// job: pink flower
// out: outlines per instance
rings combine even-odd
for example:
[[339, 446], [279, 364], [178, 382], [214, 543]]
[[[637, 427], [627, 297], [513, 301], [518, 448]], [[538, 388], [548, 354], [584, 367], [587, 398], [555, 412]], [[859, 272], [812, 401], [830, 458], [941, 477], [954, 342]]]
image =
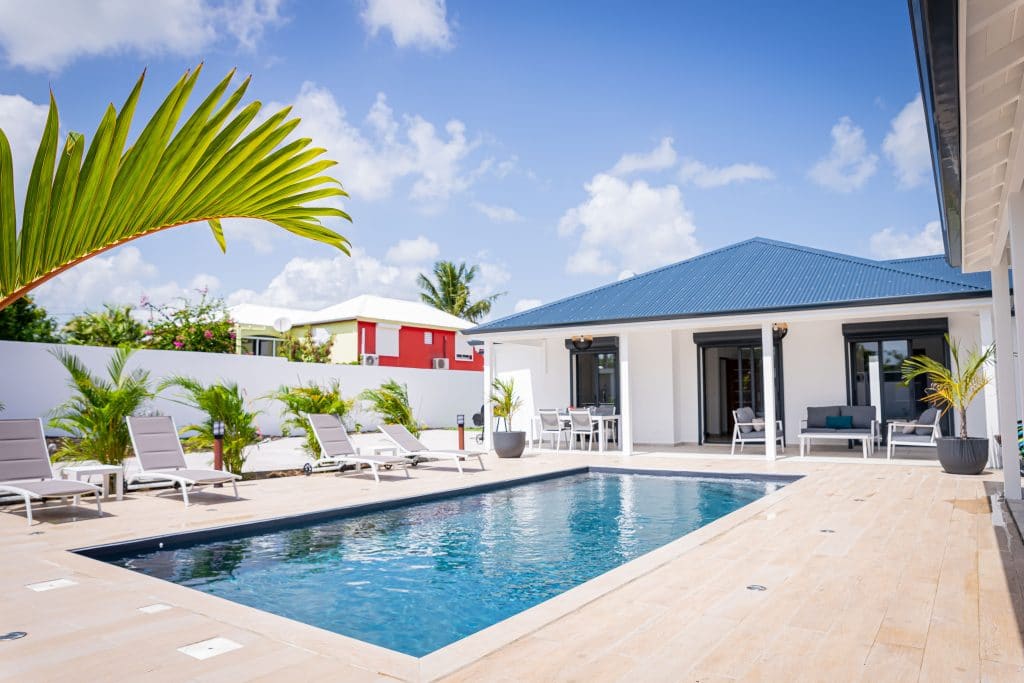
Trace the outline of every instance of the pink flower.
[[204, 337], [207, 339], [212, 339], [214, 335], [212, 331], [210, 330], [205, 330], [204, 333]]
[[144, 336], [153, 336], [154, 334], [154, 330], [150, 329], [146, 329], [143, 333]]
[[229, 336], [231, 339], [235, 339], [236, 335], [234, 331], [233, 330], [229, 332]]
[[176, 349], [181, 349], [184, 345], [182, 341], [175, 339], [177, 340], [174, 340], [173, 344]]

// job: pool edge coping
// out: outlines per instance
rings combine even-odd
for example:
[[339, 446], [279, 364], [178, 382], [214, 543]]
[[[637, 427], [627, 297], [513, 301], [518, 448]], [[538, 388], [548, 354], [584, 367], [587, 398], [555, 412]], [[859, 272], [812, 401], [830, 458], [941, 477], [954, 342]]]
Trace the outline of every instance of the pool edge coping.
[[[89, 564], [92, 570], [115, 577], [127, 572], [139, 579], [157, 582], [182, 594], [182, 603], [194, 603], [189, 609], [210, 613], [200, 608], [204, 602], [240, 614], [259, 615], [259, 620], [272, 622], [300, 637], [288, 642], [338, 639], [346, 646], [345, 663], [379, 674], [417, 680], [435, 680], [459, 671], [491, 653], [521, 639], [686, 554], [690, 550], [753, 518], [790, 495], [794, 485], [806, 479], [806, 474], [726, 472], [623, 465], [580, 465], [519, 477], [370, 502], [340, 506], [225, 525], [66, 549], [60, 551]], [[235, 535], [268, 532], [294, 525], [341, 518], [466, 495], [488, 492], [587, 472], [665, 476], [684, 476], [708, 480], [730, 480], [785, 484], [778, 489], [695, 530], [555, 596], [421, 657], [417, 657], [162, 579], [112, 564], [103, 557], [140, 549], [165, 539], [176, 538], [183, 544], [227, 538]]]

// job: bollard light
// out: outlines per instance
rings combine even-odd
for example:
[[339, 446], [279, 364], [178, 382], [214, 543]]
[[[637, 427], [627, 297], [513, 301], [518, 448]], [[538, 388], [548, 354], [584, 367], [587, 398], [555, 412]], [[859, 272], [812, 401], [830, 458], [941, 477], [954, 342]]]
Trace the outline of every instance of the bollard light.
[[[212, 422], [212, 433], [214, 440], [213, 448], [214, 456], [214, 469], [219, 470], [223, 470], [223, 439], [226, 427], [223, 421], [216, 420]], [[221, 487], [222, 485], [215, 485], [215, 487]]]
[[225, 423], [222, 421], [214, 421], [212, 424], [212, 434], [215, 439], [222, 439], [225, 434]]

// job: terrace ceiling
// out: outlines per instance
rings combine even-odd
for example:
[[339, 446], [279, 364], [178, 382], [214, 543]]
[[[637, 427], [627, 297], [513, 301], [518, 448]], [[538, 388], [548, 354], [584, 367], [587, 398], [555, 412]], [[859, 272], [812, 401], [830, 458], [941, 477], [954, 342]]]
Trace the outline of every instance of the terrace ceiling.
[[962, 263], [965, 271], [987, 270], [1005, 251], [1008, 231], [1008, 205], [1011, 194], [1020, 191], [1024, 177], [1024, 106], [1021, 102], [1024, 69], [1024, 0], [962, 0], [959, 4], [959, 51], [962, 151]]

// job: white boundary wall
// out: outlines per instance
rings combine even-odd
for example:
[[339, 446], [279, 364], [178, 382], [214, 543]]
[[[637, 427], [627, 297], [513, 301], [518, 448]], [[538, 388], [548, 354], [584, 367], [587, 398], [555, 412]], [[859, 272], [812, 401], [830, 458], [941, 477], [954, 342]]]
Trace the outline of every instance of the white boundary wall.
[[[175, 351], [137, 350], [129, 362], [129, 369], [142, 368], [149, 370], [153, 386], [170, 375], [187, 375], [206, 383], [222, 380], [238, 382], [253, 409], [261, 411], [256, 422], [266, 436], [280, 434], [281, 403], [263, 398], [280, 386], [306, 383], [312, 380], [323, 383], [339, 379], [344, 397], [353, 398], [364, 389], [376, 387], [391, 378], [407, 385], [414, 414], [430, 427], [453, 427], [458, 413], [466, 414], [467, 425], [482, 403], [482, 372], [302, 363], [293, 363], [277, 358]], [[93, 372], [105, 376], [105, 367], [113, 352], [110, 348], [0, 341], [0, 400], [7, 408], [0, 414], [1, 418], [47, 417], [56, 406], [69, 398], [68, 376], [62, 365], [49, 353], [52, 348], [64, 348], [79, 356]], [[198, 421], [203, 417], [198, 411], [170, 400], [178, 393], [172, 387], [151, 402], [148, 409], [171, 415], [180, 426]], [[374, 428], [380, 419], [358, 407], [352, 418], [366, 429]], [[47, 433], [60, 433], [47, 427]]]

